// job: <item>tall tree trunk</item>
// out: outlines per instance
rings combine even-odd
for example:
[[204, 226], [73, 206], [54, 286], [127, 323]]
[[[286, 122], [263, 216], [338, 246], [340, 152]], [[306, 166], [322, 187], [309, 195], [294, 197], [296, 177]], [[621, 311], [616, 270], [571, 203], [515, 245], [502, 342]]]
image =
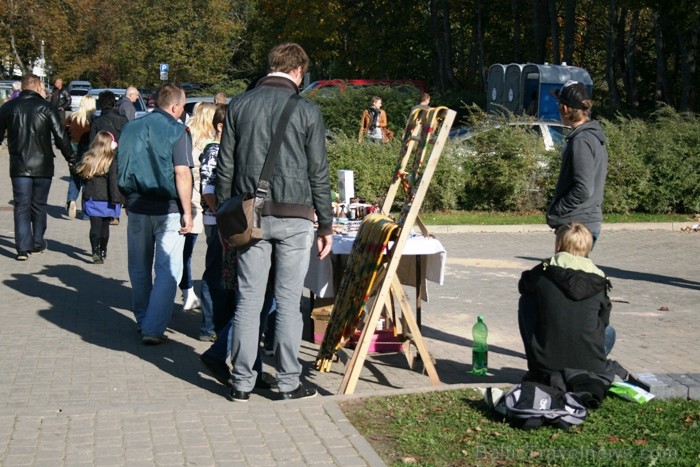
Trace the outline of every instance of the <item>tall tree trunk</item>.
[[532, 12], [533, 16], [533, 29], [534, 41], [535, 63], [541, 63], [545, 62], [546, 52], [547, 27], [545, 26], [547, 22], [545, 17], [547, 12], [546, 1], [548, 0], [533, 0], [533, 8]]
[[628, 105], [634, 108], [639, 108], [639, 92], [637, 83], [635, 51], [636, 47], [636, 41], [639, 24], [639, 10], [634, 10], [632, 13], [628, 35], [625, 44], [625, 59], [626, 63], [625, 74], [625, 79]]
[[460, 84], [454, 74], [453, 59], [453, 51], [451, 31], [450, 8], [449, 0], [443, 0], [442, 2], [443, 8], [442, 15], [442, 26], [443, 40], [445, 51], [445, 56], [443, 62], [445, 77], [451, 88], [456, 89], [460, 88]]
[[455, 88], [459, 88], [459, 83], [454, 75], [452, 64], [452, 46], [449, 13], [449, 2], [446, 0], [431, 0], [428, 2], [430, 15], [430, 25], [434, 43], [437, 60], [437, 74], [439, 87], [442, 91], [450, 87]]
[[678, 111], [690, 111], [694, 110], [696, 91], [695, 82], [694, 78], [696, 74], [696, 63], [695, 54], [697, 49], [698, 39], [698, 29], [696, 25], [683, 31], [679, 32], [679, 54], [681, 81], [680, 97], [678, 107]]
[[609, 0], [608, 5], [608, 23], [605, 34], [606, 38], [606, 81], [608, 85], [610, 103], [616, 108], [620, 105], [619, 93], [617, 87], [615, 71], [615, 35], [617, 20], [617, 0]]
[[556, 0], [548, 0], [548, 6], [550, 29], [552, 48], [552, 63], [557, 64], [561, 63], [561, 56], [559, 34], [559, 28], [557, 11], [556, 6]]
[[[26, 74], [26, 67], [24, 63], [19, 55], [15, 42], [14, 33], [10, 33], [10, 41], [11, 49], [14, 55], [16, 60], [15, 64], [19, 66], [22, 75]], [[12, 63], [10, 66], [10, 73], [12, 73]]]
[[521, 26], [521, 18], [520, 11], [518, 7], [518, 0], [511, 0], [511, 7], [513, 22], [513, 47], [514, 53], [513, 58], [514, 62], [519, 63], [523, 61], [522, 47]]
[[627, 84], [625, 80], [625, 73], [626, 67], [625, 60], [626, 56], [625, 49], [625, 42], [627, 35], [627, 26], [628, 8], [621, 8], [617, 18], [617, 25], [614, 39], [615, 43], [615, 50], [614, 57], [615, 55], [616, 76], [622, 77], [623, 81], [624, 90], [627, 90]]
[[478, 22], [479, 20], [478, 16], [475, 12], [472, 21], [470, 44], [469, 52], [468, 56], [467, 75], [468, 80], [476, 79], [479, 73], [478, 69], [479, 65], [479, 48], [477, 45], [479, 41], [479, 26]]
[[654, 13], [654, 25], [656, 40], [655, 39], [656, 61], [656, 81], [655, 102], [662, 103], [670, 104], [670, 90], [665, 50], [665, 37], [664, 26], [666, 18], [663, 12], [658, 11]]
[[576, 0], [566, 0], [565, 7], [564, 33], [563, 56], [563, 60], [569, 64], [574, 64], [573, 56], [575, 43], [576, 21]]
[[436, 76], [438, 83], [439, 90], [446, 90], [446, 78], [443, 73], [444, 69], [443, 63], [445, 59], [445, 52], [441, 43], [441, 35], [439, 30], [438, 11], [438, 2], [441, 0], [428, 0], [429, 14], [429, 20], [431, 32], [433, 39], [435, 52], [435, 56], [437, 61], [436, 66]]
[[476, 22], [477, 26], [478, 59], [479, 71], [479, 79], [480, 89], [486, 93], [487, 82], [486, 77], [487, 69], [486, 71], [485, 56], [484, 38], [483, 29], [483, 6], [481, 0], [475, 0], [476, 6], [476, 12], [477, 18]]

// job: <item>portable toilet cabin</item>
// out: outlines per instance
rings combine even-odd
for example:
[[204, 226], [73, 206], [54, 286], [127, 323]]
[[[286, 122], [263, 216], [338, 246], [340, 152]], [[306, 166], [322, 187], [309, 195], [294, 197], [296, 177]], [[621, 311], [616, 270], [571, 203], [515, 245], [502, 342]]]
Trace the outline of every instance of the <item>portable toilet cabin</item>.
[[504, 90], [506, 65], [500, 64], [494, 64], [489, 67], [487, 85], [488, 89], [487, 94], [487, 112], [502, 112], [504, 104]]
[[523, 111], [522, 80], [522, 70], [525, 65], [521, 64], [511, 63], [506, 68], [504, 82], [504, 107], [511, 112], [517, 115], [521, 115]]
[[527, 114], [543, 120], [560, 120], [557, 99], [549, 93], [559, 88], [567, 82], [571, 80], [580, 82], [587, 88], [589, 95], [592, 95], [592, 80], [588, 72], [584, 69], [564, 64], [560, 65], [538, 64], [528, 63], [522, 67], [521, 77], [522, 107]]

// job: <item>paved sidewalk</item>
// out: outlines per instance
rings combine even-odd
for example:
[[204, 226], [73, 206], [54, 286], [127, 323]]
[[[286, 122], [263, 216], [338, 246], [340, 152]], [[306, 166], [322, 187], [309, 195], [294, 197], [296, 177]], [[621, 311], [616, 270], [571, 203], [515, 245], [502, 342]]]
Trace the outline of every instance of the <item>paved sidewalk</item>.
[[[12, 209], [6, 147], [0, 150], [0, 172], [6, 179], [0, 186], [0, 316], [0, 465], [310, 465], [384, 465], [378, 455], [347, 421], [337, 404], [350, 396], [335, 396], [342, 378], [342, 363], [334, 363], [330, 373], [321, 374], [312, 369], [318, 346], [304, 341], [301, 353], [307, 382], [321, 392], [320, 398], [293, 402], [276, 401], [273, 392], [254, 394], [248, 404], [228, 402], [225, 388], [203, 371], [198, 357], [209, 345], [198, 340], [199, 313], [182, 311], [178, 296], [168, 344], [152, 347], [142, 346], [134, 327], [126, 262], [126, 220], [112, 228], [108, 259], [104, 265], [91, 265], [87, 222], [65, 218], [67, 170], [60, 156], [49, 200], [48, 251], [25, 262], [15, 261]], [[516, 322], [517, 284], [520, 273], [551, 253], [555, 237], [544, 229], [517, 227], [506, 232], [439, 233], [448, 255], [445, 285], [429, 284], [430, 300], [423, 308], [423, 331], [443, 384], [436, 389], [508, 384], [518, 381], [526, 367]], [[697, 268], [700, 233], [686, 233], [665, 225], [642, 230], [604, 230], [591, 258], [613, 279], [613, 320], [619, 339], [611, 356], [634, 373], [652, 373], [669, 384], [659, 389], [700, 398], [700, 339], [697, 315], [700, 280]], [[356, 389], [356, 396], [432, 390], [427, 375], [408, 369], [404, 356], [397, 354], [377, 354], [367, 360]], [[490, 330], [490, 377], [470, 376], [470, 329], [478, 314], [484, 315]], [[205, 242], [196, 243], [194, 275], [201, 278]]]

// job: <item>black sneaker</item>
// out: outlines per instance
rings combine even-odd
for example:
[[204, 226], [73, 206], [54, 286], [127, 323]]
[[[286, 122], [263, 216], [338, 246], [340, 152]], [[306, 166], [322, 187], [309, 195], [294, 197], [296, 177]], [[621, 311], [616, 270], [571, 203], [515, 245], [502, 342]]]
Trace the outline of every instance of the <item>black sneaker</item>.
[[16, 256], [16, 260], [19, 261], [26, 261], [28, 258], [28, 252], [24, 251], [20, 251]]
[[234, 389], [232, 389], [232, 390], [227, 396], [228, 399], [232, 401], [239, 402], [248, 402], [248, 401], [250, 397], [250, 392], [242, 391]]
[[158, 336], [150, 336], [144, 335], [142, 338], [142, 343], [145, 345], [159, 345], [168, 342], [168, 337], [164, 335]]
[[286, 392], [282, 392], [281, 396], [283, 400], [287, 400], [306, 399], [315, 397], [319, 393], [314, 389], [305, 387], [300, 383], [298, 387], [294, 391]]
[[231, 372], [227, 363], [216, 359], [204, 353], [200, 356], [200, 360], [204, 366], [208, 369], [210, 374], [218, 381], [222, 384], [228, 387], [232, 387], [231, 378]]
[[33, 249], [32, 254], [40, 254], [44, 252], [47, 248], [48, 245], [46, 240], [44, 240], [43, 245], [42, 247], [36, 247]]
[[259, 374], [256, 379], [255, 386], [253, 386], [257, 389], [259, 389], [268, 390], [272, 388], [272, 385], [266, 381], [265, 380], [262, 374]]

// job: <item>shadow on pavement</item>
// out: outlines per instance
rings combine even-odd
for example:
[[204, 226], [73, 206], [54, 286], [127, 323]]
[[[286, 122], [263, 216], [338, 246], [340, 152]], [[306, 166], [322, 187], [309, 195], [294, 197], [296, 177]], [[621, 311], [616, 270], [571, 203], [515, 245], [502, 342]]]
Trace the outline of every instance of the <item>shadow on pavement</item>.
[[[471, 352], [472, 344], [472, 340], [456, 335], [447, 333], [438, 329], [425, 326], [422, 326], [421, 329], [423, 337], [438, 340], [449, 343], [458, 345], [464, 348], [464, 352]], [[517, 352], [510, 349], [489, 344], [489, 352], [514, 357], [525, 359], [525, 354], [521, 352]]]
[[[660, 284], [677, 287], [687, 288], [693, 290], [700, 290], [700, 282], [690, 280], [682, 278], [650, 273], [626, 270], [613, 267], [609, 267], [602, 264], [597, 264], [598, 267], [606, 273], [609, 278], [614, 279], [621, 279], [638, 281], [642, 281]], [[535, 258], [518, 256], [519, 259], [538, 261], [542, 261], [542, 258]]]
[[[175, 340], [159, 346], [144, 346], [135, 328], [135, 322], [131, 316], [126, 316], [117, 309], [130, 309], [131, 290], [123, 281], [105, 277], [71, 265], [47, 266], [36, 274], [13, 274], [11, 279], [5, 280], [4, 284], [27, 296], [42, 299], [46, 304], [47, 308], [37, 310], [39, 315], [56, 326], [80, 336], [85, 342], [119, 352], [127, 352], [154, 365], [161, 370], [192, 385], [202, 387], [220, 395], [222, 386], [213, 381], [201, 377], [197, 371], [193, 371], [193, 362], [198, 361], [198, 354], [194, 348]], [[55, 278], [62, 282], [63, 286], [48, 283], [41, 278]]]

